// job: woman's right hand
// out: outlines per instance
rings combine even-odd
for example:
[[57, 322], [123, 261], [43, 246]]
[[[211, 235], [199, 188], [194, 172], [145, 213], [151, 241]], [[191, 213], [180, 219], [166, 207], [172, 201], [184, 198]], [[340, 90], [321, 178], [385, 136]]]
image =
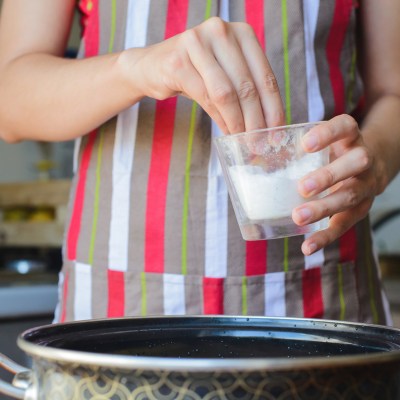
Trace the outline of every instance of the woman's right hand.
[[121, 53], [120, 60], [135, 92], [139, 91], [142, 95], [161, 100], [180, 94], [192, 99], [203, 108], [225, 133], [236, 133], [284, 124], [284, 112], [277, 82], [267, 59], [251, 27], [245, 23], [228, 23], [214, 16], [197, 26], [158, 44], [142, 49], [131, 49]]

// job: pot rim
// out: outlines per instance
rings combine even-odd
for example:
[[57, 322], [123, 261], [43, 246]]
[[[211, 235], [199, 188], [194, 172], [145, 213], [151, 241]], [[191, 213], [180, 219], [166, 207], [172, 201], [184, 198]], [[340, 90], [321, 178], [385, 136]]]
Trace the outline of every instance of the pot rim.
[[23, 337], [38, 329], [50, 329], [55, 326], [68, 325], [96, 322], [154, 318], [158, 320], [173, 319], [184, 319], [188, 318], [203, 319], [215, 318], [223, 320], [233, 319], [244, 320], [254, 320], [283, 321], [296, 327], [321, 329], [328, 326], [338, 328], [352, 329], [356, 331], [360, 329], [379, 330], [389, 334], [396, 334], [400, 336], [400, 329], [378, 325], [318, 319], [278, 317], [214, 316], [199, 315], [201, 316], [171, 316], [149, 317], [129, 317], [106, 319], [96, 319], [85, 321], [77, 321], [60, 324], [47, 325], [42, 327], [30, 329], [20, 334], [17, 340], [18, 346], [29, 355], [39, 359], [45, 359], [52, 362], [73, 364], [127, 370], [137, 369], [150, 371], [182, 371], [189, 372], [240, 371], [263, 370], [276, 371], [323, 368], [348, 367], [395, 362], [400, 362], [400, 350], [390, 350], [374, 353], [338, 356], [317, 356], [294, 358], [231, 358], [227, 359], [209, 358], [185, 358], [121, 355], [116, 354], [96, 353], [49, 347], [39, 344], [31, 343]]

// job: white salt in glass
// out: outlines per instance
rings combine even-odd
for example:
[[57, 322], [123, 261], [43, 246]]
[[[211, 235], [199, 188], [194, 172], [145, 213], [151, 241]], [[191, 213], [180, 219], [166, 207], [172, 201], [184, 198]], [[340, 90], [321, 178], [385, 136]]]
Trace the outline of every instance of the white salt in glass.
[[308, 201], [324, 196], [325, 193], [306, 199], [299, 194], [297, 188], [297, 182], [308, 173], [325, 165], [329, 162], [329, 148], [313, 153], [304, 152], [302, 145], [302, 137], [319, 122], [285, 126], [219, 137], [214, 139], [231, 200], [243, 239], [248, 240], [256, 240], [271, 239], [305, 234], [328, 228], [328, 218], [303, 226], [296, 225], [291, 216], [294, 208]]

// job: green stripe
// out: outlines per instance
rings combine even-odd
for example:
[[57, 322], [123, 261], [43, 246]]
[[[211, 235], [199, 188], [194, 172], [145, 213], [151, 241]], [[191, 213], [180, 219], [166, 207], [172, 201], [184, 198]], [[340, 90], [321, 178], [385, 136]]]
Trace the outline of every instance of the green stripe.
[[204, 19], [206, 20], [206, 19], [210, 18], [211, 14], [211, 12], [212, 0], [207, 0], [206, 6], [205, 15]]
[[340, 311], [340, 315], [339, 320], [344, 320], [345, 318], [346, 306], [344, 297], [343, 286], [343, 274], [342, 265], [338, 263], [338, 281], [339, 291]]
[[186, 159], [185, 170], [185, 175], [184, 198], [183, 205], [182, 228], [182, 249], [181, 253], [182, 261], [182, 274], [187, 275], [187, 246], [188, 240], [187, 235], [189, 202], [190, 188], [190, 172], [192, 153], [193, 144], [195, 128], [196, 124], [196, 119], [197, 103], [193, 102], [192, 106], [190, 123], [188, 139], [188, 143]]
[[146, 316], [147, 314], [147, 294], [146, 277], [145, 272], [142, 272], [141, 275], [141, 294], [142, 292], [141, 299], [141, 314], [142, 316]]
[[287, 2], [288, 0], [281, 0], [282, 8], [282, 22], [283, 44], [284, 71], [285, 87], [285, 93], [286, 115], [286, 123], [291, 124], [292, 117], [291, 114], [291, 103], [290, 94], [291, 90], [290, 83], [289, 53], [288, 32]]
[[112, 0], [111, 5], [111, 31], [109, 43], [109, 47], [108, 52], [110, 53], [113, 51], [115, 38], [116, 26], [116, 17], [117, 11], [116, 0]]
[[248, 315], [247, 295], [247, 278], [248, 277], [244, 276], [242, 278], [242, 315]]
[[[370, 245], [365, 245], [367, 254], [366, 253], [366, 259], [367, 269], [368, 285], [370, 297], [370, 305], [373, 318], [373, 323], [377, 324], [379, 321], [378, 313], [376, 305], [375, 290], [373, 275], [373, 266], [372, 261], [371, 250]], [[366, 236], [363, 243], [370, 243], [370, 239], [368, 233], [369, 233], [369, 229], [364, 228], [364, 235]]]
[[353, 93], [355, 85], [356, 62], [357, 61], [356, 50], [354, 49], [352, 53], [352, 55], [349, 74], [349, 83], [347, 97], [347, 104], [350, 110], [352, 109], [354, 105], [353, 98]]
[[99, 211], [100, 194], [101, 172], [101, 167], [103, 151], [104, 133], [104, 126], [102, 126], [99, 133], [100, 137], [97, 152], [96, 175], [95, 191], [93, 209], [93, 216], [91, 236], [90, 244], [89, 249], [89, 264], [93, 266], [94, 255], [94, 251], [96, 239], [97, 227]]
[[[290, 93], [291, 89], [290, 80], [289, 54], [288, 31], [287, 3], [287, 0], [281, 0], [282, 12], [282, 24], [283, 46], [284, 73], [285, 89], [286, 120], [286, 124], [291, 124], [292, 119], [291, 112], [291, 102]], [[289, 239], [284, 237], [284, 258], [283, 263], [284, 271], [288, 273], [289, 267]]]
[[289, 239], [290, 238], [286, 237], [283, 239], [284, 251], [284, 255], [283, 264], [284, 272], [288, 272], [289, 270]]

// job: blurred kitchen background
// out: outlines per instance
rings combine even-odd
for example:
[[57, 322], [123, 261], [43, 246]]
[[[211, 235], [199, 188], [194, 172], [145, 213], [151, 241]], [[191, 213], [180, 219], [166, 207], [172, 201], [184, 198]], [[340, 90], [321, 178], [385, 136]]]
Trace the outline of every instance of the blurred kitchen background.
[[[26, 363], [25, 357], [17, 348], [15, 343], [17, 335], [27, 328], [51, 323], [57, 295], [57, 275], [61, 266], [61, 247], [64, 221], [72, 168], [73, 142], [52, 144], [29, 142], [10, 145], [0, 141], [0, 351], [20, 363]], [[395, 325], [400, 327], [400, 256], [400, 176], [398, 176], [383, 195], [377, 198], [371, 214], [376, 240], [376, 246], [381, 262], [385, 284], [394, 314]], [[76, 17], [67, 56], [75, 56], [78, 47], [80, 31], [78, 21]], [[0, 377], [8, 376], [5, 372], [0, 371]]]
[[[16, 341], [18, 334], [31, 327], [51, 324], [57, 299], [57, 287], [58, 273], [61, 267], [61, 246], [63, 238], [65, 216], [72, 173], [73, 142], [53, 143], [46, 143], [29, 141], [16, 144], [6, 144], [0, 140], [0, 352], [23, 365], [28, 365], [28, 361], [24, 354], [17, 348]], [[76, 15], [73, 26], [66, 57], [75, 57], [78, 49], [80, 35], [79, 16]], [[6, 371], [0, 368], [0, 378], [9, 381], [13, 376]], [[9, 399], [1, 394], [0, 399]]]

